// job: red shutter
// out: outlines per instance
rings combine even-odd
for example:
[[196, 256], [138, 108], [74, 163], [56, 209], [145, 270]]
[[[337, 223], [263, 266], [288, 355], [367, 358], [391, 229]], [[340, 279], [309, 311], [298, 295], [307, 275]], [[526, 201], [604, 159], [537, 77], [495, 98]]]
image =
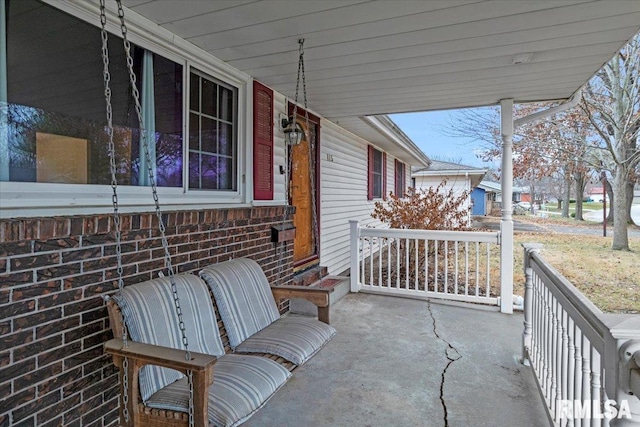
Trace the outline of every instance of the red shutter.
[[382, 170], [382, 197], [385, 201], [386, 200], [387, 194], [387, 165], [386, 152], [382, 152], [382, 163], [383, 161]]
[[368, 171], [367, 175], [368, 177], [368, 181], [367, 200], [373, 200], [373, 190], [374, 186], [373, 179], [373, 166], [374, 162], [373, 157], [373, 146], [368, 146]]
[[274, 194], [274, 165], [273, 150], [274, 144], [273, 131], [273, 91], [254, 80], [253, 91], [253, 133], [254, 141], [253, 176], [254, 200], [273, 200]]

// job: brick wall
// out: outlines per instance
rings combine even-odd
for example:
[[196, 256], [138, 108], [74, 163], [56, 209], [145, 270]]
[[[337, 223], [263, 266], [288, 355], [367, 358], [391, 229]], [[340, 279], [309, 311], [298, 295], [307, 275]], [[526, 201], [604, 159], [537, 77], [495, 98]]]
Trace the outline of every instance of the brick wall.
[[[112, 220], [109, 215], [81, 216], [0, 220], [0, 427], [17, 426], [104, 426], [116, 424], [118, 403], [117, 372], [102, 349], [103, 343], [111, 337], [103, 295], [113, 293], [117, 287], [115, 245], [111, 230]], [[258, 261], [273, 283], [287, 283], [292, 277], [292, 241], [278, 249], [271, 241], [270, 227], [283, 221], [285, 207], [249, 208], [170, 212], [164, 216], [173, 263], [179, 272], [196, 271], [209, 264], [237, 257], [248, 256]], [[163, 269], [164, 262], [155, 213], [122, 215], [122, 258], [126, 285], [157, 277], [157, 272]], [[287, 215], [287, 221], [291, 221], [291, 210]]]

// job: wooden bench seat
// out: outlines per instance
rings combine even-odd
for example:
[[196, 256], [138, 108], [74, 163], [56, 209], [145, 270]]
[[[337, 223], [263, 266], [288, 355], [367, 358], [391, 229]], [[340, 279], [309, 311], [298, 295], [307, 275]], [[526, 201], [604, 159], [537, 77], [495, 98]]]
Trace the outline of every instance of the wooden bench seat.
[[[129, 420], [125, 421], [123, 405], [120, 410], [121, 426], [188, 426], [188, 388], [185, 374], [192, 371], [194, 388], [194, 418], [196, 426], [215, 425], [233, 426], [241, 424], [264, 404], [286, 381], [298, 364], [279, 355], [266, 352], [253, 352], [249, 355], [232, 346], [227, 331], [209, 287], [197, 276], [190, 274], [180, 274], [175, 277], [192, 360], [186, 360], [179, 328], [169, 278], [161, 278], [125, 287], [122, 292], [107, 300], [110, 322], [115, 338], [105, 344], [105, 352], [113, 356], [114, 363], [120, 370], [120, 384], [122, 392], [125, 359], [127, 363], [128, 378], [126, 391]], [[252, 386], [248, 388], [259, 392], [246, 394], [246, 388], [233, 383], [238, 376]], [[123, 317], [129, 332], [129, 346], [125, 347], [123, 341]], [[273, 292], [279, 298], [286, 298], [290, 290], [275, 288]], [[311, 298], [319, 307], [324, 304], [323, 298], [314, 293]], [[328, 294], [325, 292], [326, 302], [328, 307]], [[253, 375], [257, 368], [259, 375]]]

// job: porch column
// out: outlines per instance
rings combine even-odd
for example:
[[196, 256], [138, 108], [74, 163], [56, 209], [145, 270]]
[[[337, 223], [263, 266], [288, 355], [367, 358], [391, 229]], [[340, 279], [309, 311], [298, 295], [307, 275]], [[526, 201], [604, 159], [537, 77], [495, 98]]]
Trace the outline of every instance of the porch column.
[[359, 292], [359, 272], [360, 268], [359, 263], [359, 220], [349, 220], [350, 234], [350, 292]]
[[500, 101], [501, 109], [502, 158], [502, 177], [501, 181], [502, 197], [502, 206], [501, 211], [502, 215], [500, 228], [501, 232], [501, 251], [500, 266], [501, 288], [500, 309], [502, 313], [513, 313], [513, 252], [514, 248], [513, 237], [512, 202], [513, 174], [513, 144], [512, 140], [513, 132], [513, 99], [504, 99]]

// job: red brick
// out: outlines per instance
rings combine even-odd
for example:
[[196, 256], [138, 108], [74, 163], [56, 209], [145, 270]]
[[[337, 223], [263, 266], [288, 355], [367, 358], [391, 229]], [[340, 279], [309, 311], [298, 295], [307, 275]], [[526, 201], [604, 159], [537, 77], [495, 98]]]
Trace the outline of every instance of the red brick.
[[21, 301], [25, 299], [34, 298], [40, 296], [51, 294], [51, 293], [60, 291], [62, 287], [60, 280], [54, 280], [52, 281], [39, 283], [24, 287], [14, 288], [12, 296], [13, 301]]
[[41, 338], [58, 333], [61, 333], [66, 330], [80, 325], [80, 316], [69, 316], [59, 320], [36, 327], [36, 338], [40, 339]]
[[82, 266], [81, 262], [78, 262], [70, 264], [64, 264], [36, 270], [36, 278], [38, 282], [55, 278], [62, 278], [68, 276], [79, 274], [81, 271]]
[[103, 307], [103, 300], [99, 297], [94, 297], [92, 298], [69, 304], [64, 307], [64, 312], [65, 316], [76, 314], [90, 310], [99, 307]]
[[0, 371], [0, 383], [11, 380], [21, 375], [25, 372], [29, 372], [35, 369], [35, 358], [31, 358], [31, 359], [15, 362], [7, 367], [3, 367]]
[[21, 346], [14, 346], [13, 353], [14, 360], [22, 360], [40, 353], [51, 348], [57, 347], [62, 345], [62, 335], [57, 335], [51, 337], [33, 342], [27, 345]]
[[26, 316], [15, 318], [13, 321], [13, 327], [15, 332], [22, 330], [46, 323], [50, 321], [59, 320], [62, 316], [62, 309], [58, 307], [50, 310], [36, 312], [32, 314]]
[[27, 331], [22, 331], [11, 334], [0, 336], [0, 348], [5, 349], [11, 349], [16, 347], [22, 345], [29, 343], [33, 341], [33, 330], [25, 330]]
[[67, 263], [80, 260], [85, 260], [90, 259], [99, 258], [103, 256], [103, 250], [101, 246], [94, 247], [89, 247], [75, 250], [67, 251], [62, 251], [62, 262]]
[[97, 333], [102, 331], [104, 328], [103, 322], [93, 322], [71, 330], [65, 332], [64, 337], [64, 342], [68, 344], [69, 343]]
[[23, 271], [23, 272], [7, 274], [0, 274], [0, 288], [10, 288], [16, 286], [32, 283], [34, 279], [34, 275], [32, 271]]
[[42, 240], [52, 239], [55, 235], [56, 221], [53, 219], [43, 218], [39, 220], [39, 225], [38, 230], [39, 228], [38, 238]]
[[73, 343], [64, 345], [64, 346], [53, 349], [49, 351], [43, 352], [37, 356], [39, 366], [43, 366], [63, 359], [69, 357], [78, 352], [81, 351], [81, 342], [75, 342]]
[[66, 304], [73, 301], [77, 301], [81, 299], [83, 295], [82, 289], [68, 290], [70, 291], [61, 292], [49, 295], [50, 296], [43, 297], [38, 300], [38, 309], [40, 310], [50, 308], [61, 305]]
[[60, 362], [45, 367], [40, 369], [28, 372], [27, 374], [20, 377], [14, 379], [14, 387], [19, 390], [31, 385], [39, 383], [49, 378], [56, 376], [62, 372], [62, 363]]
[[60, 401], [60, 393], [56, 391], [43, 396], [38, 396], [38, 399], [33, 401], [26, 405], [18, 408], [13, 411], [12, 414], [14, 422], [20, 420], [29, 416], [34, 413], [41, 408], [45, 408], [59, 401]]
[[39, 394], [45, 394], [53, 390], [59, 389], [72, 382], [78, 378], [82, 375], [82, 369], [78, 367], [72, 370], [67, 371], [59, 375], [50, 378], [46, 381], [38, 385], [37, 389]]

